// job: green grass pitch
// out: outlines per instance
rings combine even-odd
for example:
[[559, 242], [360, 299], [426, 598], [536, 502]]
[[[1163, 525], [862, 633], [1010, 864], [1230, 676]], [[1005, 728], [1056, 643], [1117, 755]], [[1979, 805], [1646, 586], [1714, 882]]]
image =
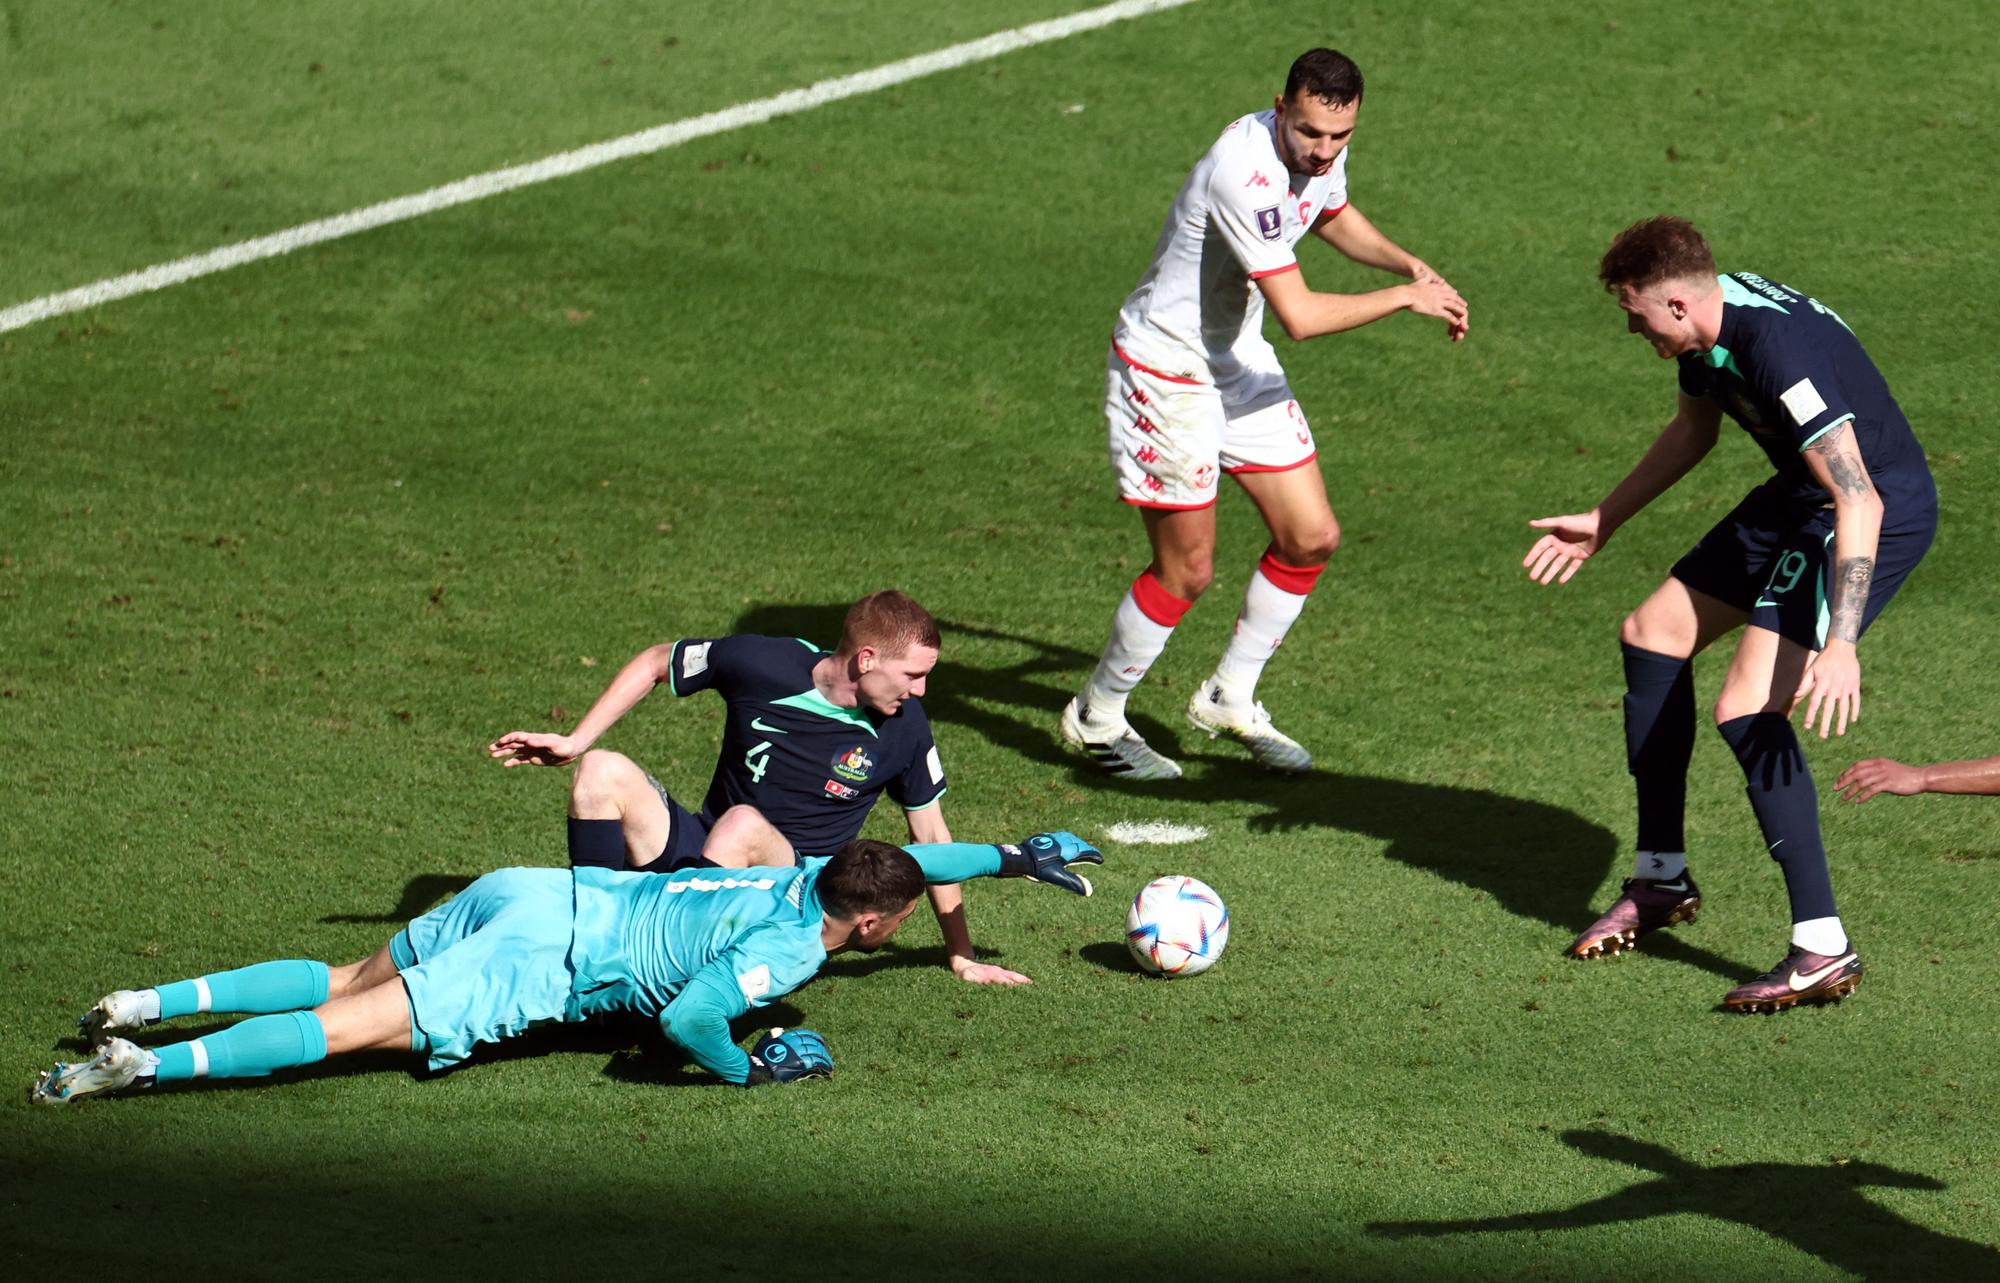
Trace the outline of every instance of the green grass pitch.
[[[1863, 755], [1925, 760], [1998, 753], [1992, 331], [1996, 25], [1972, 1], [1674, 6], [1200, 2], [1181, 8], [0, 336], [0, 720], [12, 760], [1, 774], [0, 1260], [13, 1278], [99, 1265], [188, 1273], [883, 1278], [1813, 1279], [2000, 1276], [2000, 985], [2000, 800], [1830, 800], [1830, 775]], [[351, 961], [471, 875], [502, 864], [562, 862], [562, 778], [494, 767], [480, 750], [500, 730], [566, 725], [631, 653], [663, 638], [750, 628], [831, 638], [842, 603], [894, 583], [947, 623], [930, 707], [953, 781], [946, 815], [966, 839], [1156, 819], [1210, 829], [1188, 847], [1110, 847], [1091, 902], [1015, 882], [969, 888], [974, 938], [1034, 986], [982, 991], [952, 981], [924, 914], [876, 958], [837, 961], [777, 1013], [826, 1032], [840, 1064], [830, 1083], [746, 1093], [710, 1085], [638, 1031], [568, 1031], [431, 1080], [394, 1061], [40, 1112], [24, 1094], [99, 993], [279, 956]], [[0, 307], [362, 205], [1064, 13], [1083, 0], [764, 0], [748, 6], [0, 3]], [[1722, 745], [1705, 733], [1691, 775], [1690, 839], [1708, 904], [1699, 923], [1618, 962], [1569, 964], [1560, 950], [1624, 875], [1632, 809], [1619, 729], [1618, 619], [1764, 466], [1739, 432], [1564, 589], [1534, 589], [1518, 571], [1531, 517], [1588, 506], [1634, 461], [1671, 408], [1672, 380], [1594, 283], [1595, 258], [1618, 227], [1666, 209], [1697, 220], [1724, 263], [1811, 289], [1860, 331], [1928, 447], [1944, 501], [1938, 544], [1863, 648], [1867, 706], [1846, 742], [1810, 744], [1842, 906], [1871, 971], [1853, 1001], [1761, 1020], [1718, 1013], [1720, 993], [1783, 949], [1784, 899]], [[1268, 103], [1291, 56], [1317, 42], [1344, 48], [1370, 76], [1351, 167], [1355, 203], [1472, 300], [1467, 344], [1408, 317], [1283, 351], [1321, 449], [1345, 544], [1260, 694], [1321, 764], [1307, 779], [1275, 780], [1181, 727], [1180, 703], [1215, 657], [1261, 540], [1248, 503], [1224, 497], [1218, 581], [1132, 703], [1138, 725], [1190, 765], [1179, 785], [1115, 788], [1062, 750], [1053, 725], [1145, 550], [1138, 523], [1113, 497], [1098, 410], [1104, 340], [1180, 179], [1226, 121]], [[1170, 984], [1133, 974], [1118, 942], [1127, 896], [1165, 871], [1208, 880], [1231, 906], [1231, 949], [1209, 975]], [[706, 785], [719, 706], [656, 696], [610, 736], [685, 797]], [[1355, 290], [1375, 282], [1321, 247], [1301, 254], [1309, 283]]]

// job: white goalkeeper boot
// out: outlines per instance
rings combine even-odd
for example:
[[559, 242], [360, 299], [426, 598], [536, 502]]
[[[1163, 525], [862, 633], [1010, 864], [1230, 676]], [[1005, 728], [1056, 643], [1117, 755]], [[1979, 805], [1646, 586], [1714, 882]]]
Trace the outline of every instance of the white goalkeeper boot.
[[150, 1086], [158, 1060], [151, 1053], [127, 1040], [113, 1037], [107, 1040], [95, 1056], [87, 1062], [72, 1064], [59, 1062], [50, 1070], [44, 1071], [31, 1091], [31, 1101], [50, 1106], [66, 1104], [84, 1097], [118, 1091], [139, 1083]]

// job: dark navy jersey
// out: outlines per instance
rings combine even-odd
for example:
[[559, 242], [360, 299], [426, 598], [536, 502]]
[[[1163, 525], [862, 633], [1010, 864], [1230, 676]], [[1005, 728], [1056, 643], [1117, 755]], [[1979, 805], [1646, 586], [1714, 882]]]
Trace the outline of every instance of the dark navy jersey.
[[711, 822], [734, 804], [754, 805], [787, 839], [800, 856], [829, 856], [858, 834], [878, 795], [885, 792], [907, 811], [935, 805], [947, 786], [926, 714], [917, 698], [906, 699], [894, 716], [883, 717], [864, 707], [841, 708], [817, 692], [812, 676], [813, 666], [828, 653], [799, 639], [738, 635], [718, 639], [682, 639], [672, 649], [670, 683], [676, 696], [714, 689], [728, 704], [720, 755], [703, 807]]
[[1718, 341], [1709, 351], [1679, 356], [1679, 386], [1686, 396], [1709, 399], [1747, 431], [1772, 461], [1793, 503], [1802, 509], [1821, 507], [1833, 501], [1805, 463], [1801, 453], [1835, 427], [1851, 423], [1857, 448], [1885, 505], [1885, 527], [1917, 519], [1936, 504], [1925, 454], [1884, 380], [1844, 320], [1817, 300], [1751, 273], [1731, 273], [1718, 278], [1725, 297]]

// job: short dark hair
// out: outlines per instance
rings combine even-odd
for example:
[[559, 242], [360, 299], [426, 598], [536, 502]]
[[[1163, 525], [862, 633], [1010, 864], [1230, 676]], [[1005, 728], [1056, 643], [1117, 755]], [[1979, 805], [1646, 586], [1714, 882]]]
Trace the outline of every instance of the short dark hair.
[[1669, 215], [1661, 215], [1637, 222], [1619, 233], [1600, 261], [1599, 278], [1609, 292], [1624, 286], [1639, 290], [1670, 279], [1715, 277], [1716, 271], [1713, 256], [1701, 233], [1687, 220]]
[[873, 646], [887, 657], [900, 656], [917, 644], [939, 650], [941, 646], [941, 634], [936, 620], [918, 603], [903, 593], [890, 589], [871, 594], [856, 602], [846, 614], [838, 647], [840, 654], [852, 655], [862, 646]]
[[1299, 56], [1289, 70], [1284, 89], [1284, 101], [1293, 103], [1302, 91], [1332, 107], [1342, 107], [1361, 101], [1364, 89], [1362, 73], [1356, 64], [1345, 55], [1327, 48], [1315, 48]]
[[926, 886], [925, 876], [915, 858], [898, 846], [870, 839], [854, 839], [843, 846], [829, 862], [816, 881], [822, 909], [834, 918], [852, 918], [865, 913], [895, 914], [922, 895]]

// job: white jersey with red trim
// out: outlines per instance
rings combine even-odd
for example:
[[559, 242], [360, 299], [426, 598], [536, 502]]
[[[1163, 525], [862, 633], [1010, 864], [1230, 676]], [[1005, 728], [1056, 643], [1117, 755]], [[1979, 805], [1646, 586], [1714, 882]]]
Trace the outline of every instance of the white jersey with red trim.
[[1280, 157], [1274, 131], [1274, 110], [1245, 115], [1230, 124], [1189, 175], [1175, 198], [1148, 269], [1122, 306], [1113, 339], [1125, 356], [1169, 375], [1206, 382], [1242, 367], [1248, 358], [1270, 349], [1262, 334], [1264, 301], [1254, 279], [1298, 268], [1293, 248], [1323, 214], [1336, 214], [1347, 205], [1346, 148], [1323, 177], [1290, 173]]

